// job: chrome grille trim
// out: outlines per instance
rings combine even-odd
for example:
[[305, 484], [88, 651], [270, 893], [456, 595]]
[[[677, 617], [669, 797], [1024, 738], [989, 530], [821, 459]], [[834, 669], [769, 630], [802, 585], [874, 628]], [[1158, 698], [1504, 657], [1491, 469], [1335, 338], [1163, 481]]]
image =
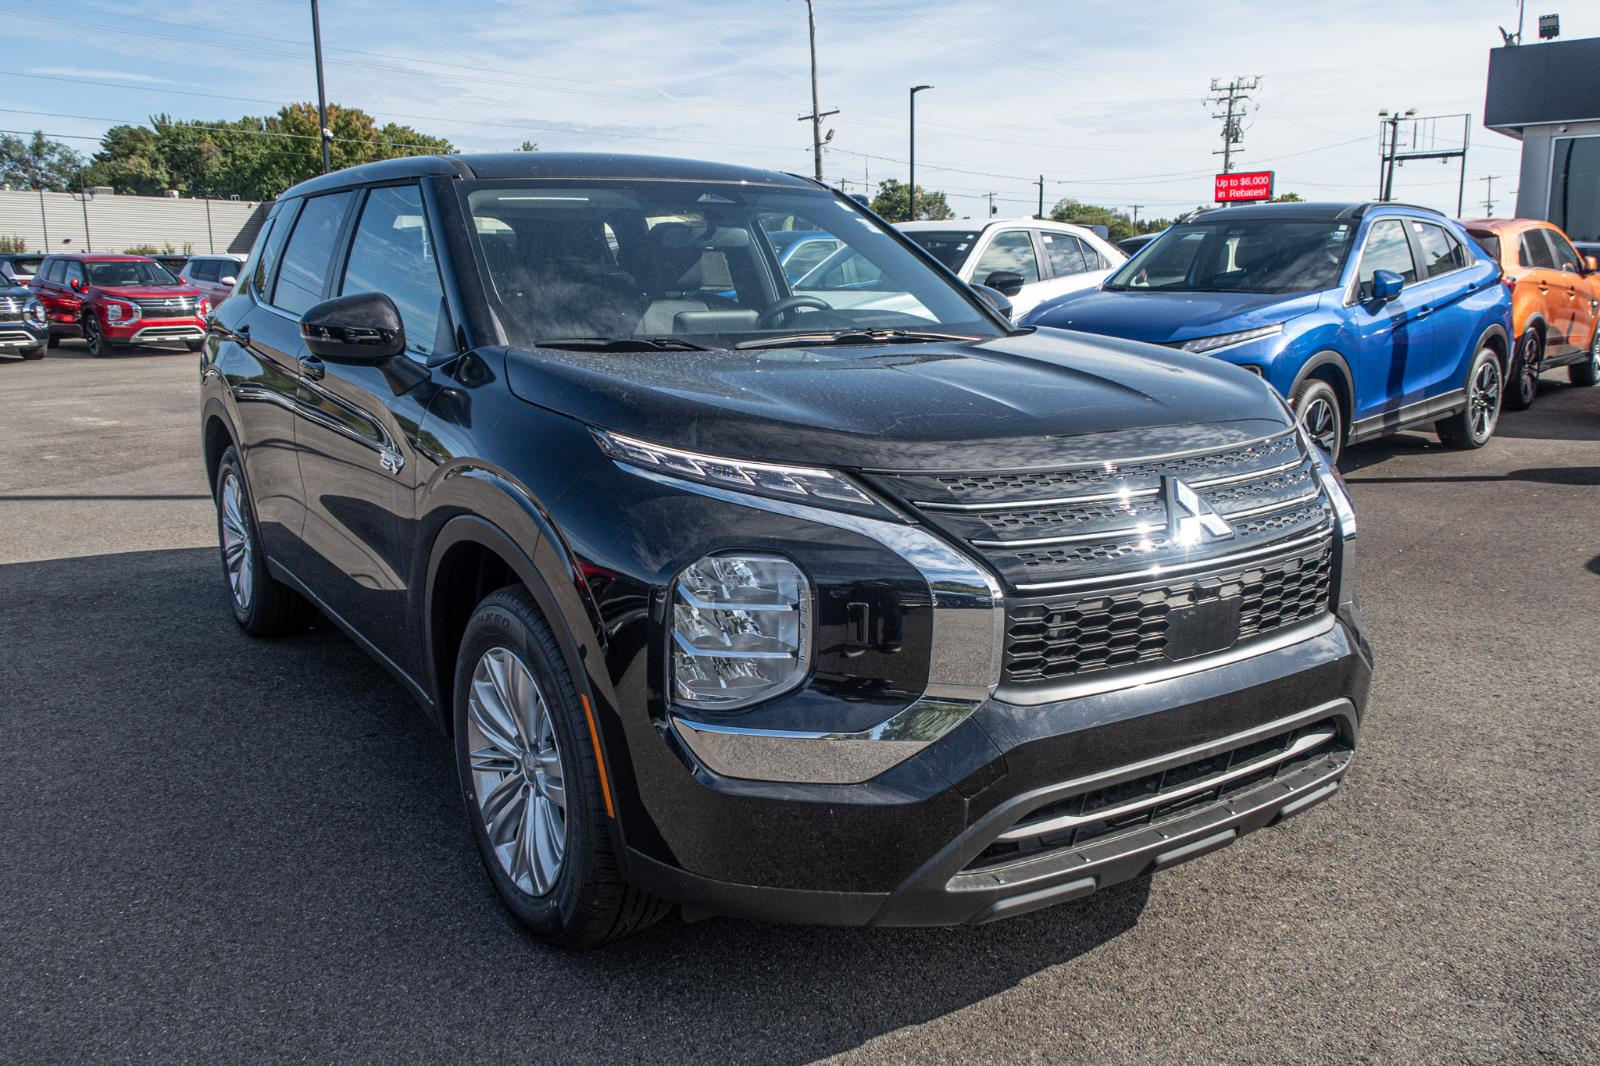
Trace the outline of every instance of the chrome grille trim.
[[[996, 501], [972, 504], [965, 504], [913, 501], [913, 505], [920, 509], [947, 512], [997, 512], [1141, 498], [1158, 495], [1161, 491], [1159, 486], [1135, 490], [1125, 490], [1107, 493], [1085, 494], [1047, 499]], [[1292, 470], [1303, 465], [1305, 461], [1303, 456], [1277, 466], [1206, 479], [1183, 479], [1193, 488], [1208, 488], [1267, 477]]]
[[1330, 538], [1333, 530], [1331, 519], [1311, 535], [1266, 545], [1250, 550], [1178, 564], [1159, 564], [1137, 571], [1126, 571], [1085, 578], [1048, 582], [1018, 584], [1017, 588], [1023, 591], [1044, 591], [1053, 589], [1136, 583], [1173, 574], [1186, 574], [1207, 568], [1224, 568], [1235, 562], [1281, 553], [1291, 552], [1294, 548], [1306, 546]]

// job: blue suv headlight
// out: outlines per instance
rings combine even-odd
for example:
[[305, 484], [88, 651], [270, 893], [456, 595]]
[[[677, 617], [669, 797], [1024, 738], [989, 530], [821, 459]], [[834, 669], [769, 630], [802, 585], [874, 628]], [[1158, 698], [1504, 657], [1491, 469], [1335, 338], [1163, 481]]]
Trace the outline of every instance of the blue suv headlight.
[[1283, 329], [1283, 323], [1184, 341], [1178, 346], [1183, 350], [1198, 354], [1211, 353], [1280, 334]]
[[22, 311], [24, 319], [35, 326], [46, 326], [46, 314], [43, 304], [36, 298], [30, 298], [25, 304]]

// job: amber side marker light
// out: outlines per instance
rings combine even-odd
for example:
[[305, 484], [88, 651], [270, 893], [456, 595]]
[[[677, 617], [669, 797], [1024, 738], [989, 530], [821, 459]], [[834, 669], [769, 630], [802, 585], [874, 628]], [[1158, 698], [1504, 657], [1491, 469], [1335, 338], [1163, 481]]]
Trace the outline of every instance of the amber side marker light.
[[614, 806], [604, 759], [590, 702], [586, 694], [580, 693], [580, 700], [584, 710], [598, 769], [602, 794], [608, 818], [615, 819]]

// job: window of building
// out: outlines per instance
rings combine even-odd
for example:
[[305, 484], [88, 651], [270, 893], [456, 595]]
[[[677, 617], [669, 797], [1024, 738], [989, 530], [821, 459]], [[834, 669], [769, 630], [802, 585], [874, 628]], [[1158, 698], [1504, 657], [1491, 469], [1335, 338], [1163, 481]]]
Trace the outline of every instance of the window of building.
[[1600, 136], [1556, 138], [1553, 142], [1552, 167], [1548, 219], [1577, 241], [1600, 241]]

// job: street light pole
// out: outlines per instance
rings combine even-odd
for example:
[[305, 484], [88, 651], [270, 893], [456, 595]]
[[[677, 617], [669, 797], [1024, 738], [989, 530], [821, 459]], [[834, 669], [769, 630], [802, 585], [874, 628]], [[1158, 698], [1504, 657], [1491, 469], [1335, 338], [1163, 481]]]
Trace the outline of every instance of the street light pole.
[[915, 97], [918, 92], [932, 89], [932, 85], [918, 85], [910, 88], [909, 95], [909, 166], [908, 189], [908, 222], [915, 221], [915, 197], [916, 193], [915, 176]]
[[324, 174], [331, 172], [331, 161], [330, 146], [331, 132], [328, 127], [328, 118], [320, 37], [320, 26], [317, 0], [310, 0], [318, 97], [319, 121], [319, 139], [321, 146], [322, 169]]

